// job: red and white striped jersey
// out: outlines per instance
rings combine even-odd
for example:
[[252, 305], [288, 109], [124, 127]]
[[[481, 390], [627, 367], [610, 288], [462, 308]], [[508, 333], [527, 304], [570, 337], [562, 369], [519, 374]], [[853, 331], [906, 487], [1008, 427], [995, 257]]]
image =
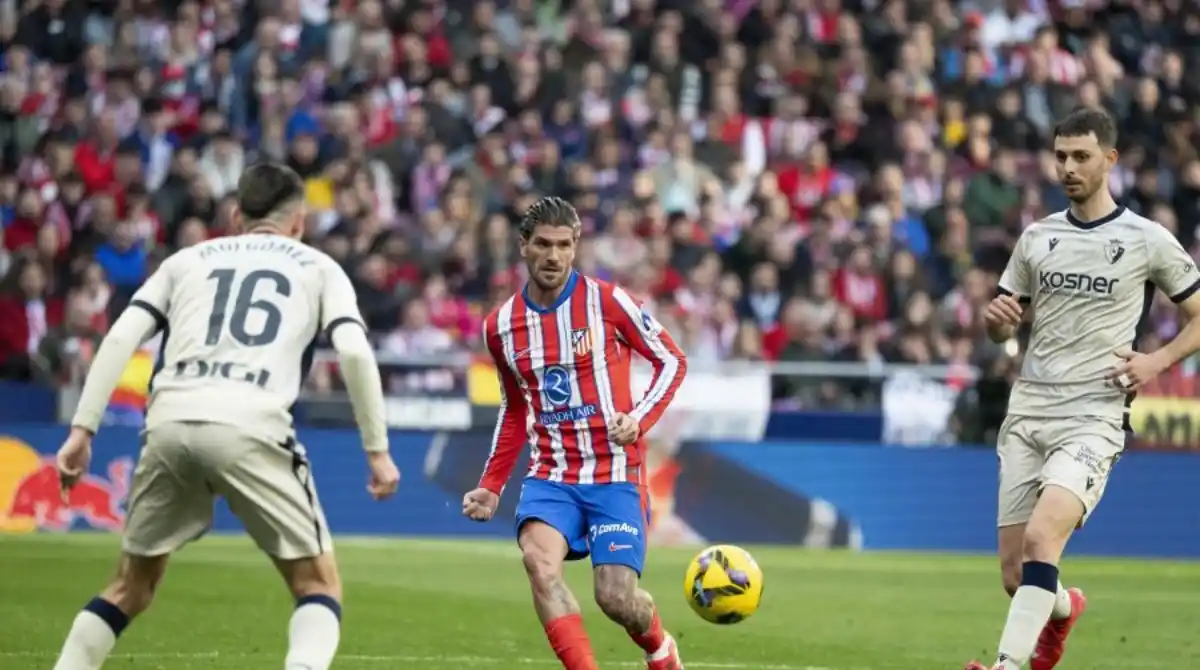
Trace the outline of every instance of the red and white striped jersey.
[[[1041, 55], [1045, 58], [1050, 79], [1056, 83], [1064, 85], [1077, 85], [1084, 74], [1083, 66], [1075, 56], [1065, 49], [1056, 48], [1047, 53]], [[1019, 49], [1013, 54], [1009, 63], [1008, 76], [1010, 81], [1020, 79], [1025, 73], [1031, 59], [1037, 56], [1028, 49]]]
[[[685, 356], [657, 321], [645, 311], [622, 288], [573, 272], [556, 302], [545, 309], [532, 303], [523, 290], [486, 317], [483, 334], [485, 343], [496, 365], [502, 388], [500, 415], [480, 486], [500, 494], [525, 444], [531, 447], [530, 477], [572, 484], [641, 481], [645, 435], [661, 417], [685, 377], [687, 366]], [[641, 438], [624, 447], [609, 440], [607, 426], [617, 413], [626, 413], [639, 423]], [[632, 397], [630, 368], [632, 352], [636, 352], [652, 364], [655, 375], [644, 395], [635, 402]]]

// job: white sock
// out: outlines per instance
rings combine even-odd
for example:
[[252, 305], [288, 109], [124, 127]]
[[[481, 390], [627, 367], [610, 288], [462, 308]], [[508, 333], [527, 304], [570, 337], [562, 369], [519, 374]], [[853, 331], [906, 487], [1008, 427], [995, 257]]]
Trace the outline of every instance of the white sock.
[[327, 670], [332, 663], [340, 641], [340, 625], [339, 614], [324, 603], [311, 602], [299, 604], [291, 618], [289, 628], [289, 648], [285, 663], [285, 670]]
[[115, 645], [117, 637], [107, 622], [95, 613], [83, 609], [77, 615], [69, 632], [54, 670], [99, 670]]
[[1012, 600], [1006, 624], [999, 643], [999, 654], [996, 666], [1004, 670], [1018, 670], [1029, 661], [1035, 649], [1038, 637], [1048, 620], [1056, 598], [1056, 593], [1039, 587], [1022, 585], [1017, 591]]
[[1071, 616], [1072, 612], [1072, 605], [1070, 595], [1060, 581], [1057, 586], [1056, 598], [1054, 604], [1050, 617], [1051, 620], [1062, 620]]

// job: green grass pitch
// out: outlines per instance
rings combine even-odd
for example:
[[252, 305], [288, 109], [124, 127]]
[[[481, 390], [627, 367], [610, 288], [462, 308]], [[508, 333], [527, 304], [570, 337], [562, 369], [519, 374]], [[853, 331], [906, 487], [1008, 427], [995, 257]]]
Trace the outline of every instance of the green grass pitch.
[[[651, 553], [645, 584], [657, 597], [667, 628], [678, 637], [689, 670], [956, 670], [972, 656], [990, 660], [1007, 607], [993, 558], [943, 555], [827, 552], [777, 548], [751, 548], [767, 575], [763, 607], [753, 619], [731, 627], [706, 624], [692, 614], [683, 599], [682, 575], [692, 551], [656, 548]], [[533, 613], [516, 549], [510, 543], [341, 539], [337, 549], [347, 593], [339, 670], [494, 668], [500, 670], [557, 666]], [[127, 631], [106, 668], [146, 670], [276, 670], [282, 665], [290, 600], [269, 563], [242, 537], [213, 537], [186, 548], [175, 557], [153, 608]], [[1087, 590], [1091, 602], [1060, 668], [1070, 670], [1200, 668], [1200, 564], [1076, 559], [1066, 562], [1064, 577]], [[4, 670], [48, 670], [76, 610], [102, 586], [114, 567], [118, 539], [104, 535], [0, 536], [0, 667]], [[569, 580], [584, 604], [584, 614], [602, 668], [637, 668], [641, 653], [591, 604], [588, 567], [568, 565]]]

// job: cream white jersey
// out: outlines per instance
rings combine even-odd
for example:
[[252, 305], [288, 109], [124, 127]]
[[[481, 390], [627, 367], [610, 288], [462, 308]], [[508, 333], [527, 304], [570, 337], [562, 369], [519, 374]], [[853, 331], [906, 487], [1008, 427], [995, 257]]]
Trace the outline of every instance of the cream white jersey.
[[342, 268], [323, 252], [284, 236], [254, 233], [215, 239], [182, 250], [167, 258], [134, 296], [131, 304], [153, 314], [164, 336], [151, 385], [146, 421], [149, 429], [162, 422], [195, 421], [226, 423], [241, 426], [268, 440], [284, 441], [292, 434], [291, 408], [297, 399], [311, 362], [318, 335], [346, 322], [363, 328], [354, 288]]
[[1114, 352], [1135, 346], [1146, 321], [1156, 286], [1178, 304], [1200, 290], [1200, 275], [1193, 260], [1170, 231], [1155, 222], [1120, 207], [1110, 215], [1093, 222], [1082, 222], [1067, 211], [1053, 214], [1024, 230], [1000, 280], [1000, 292], [1015, 296], [1032, 311], [1032, 331], [1019, 377], [1013, 387], [1008, 410], [1011, 415], [1050, 417], [1094, 416], [1124, 419], [1132, 399], [1104, 379], [1105, 372], [1120, 361]]

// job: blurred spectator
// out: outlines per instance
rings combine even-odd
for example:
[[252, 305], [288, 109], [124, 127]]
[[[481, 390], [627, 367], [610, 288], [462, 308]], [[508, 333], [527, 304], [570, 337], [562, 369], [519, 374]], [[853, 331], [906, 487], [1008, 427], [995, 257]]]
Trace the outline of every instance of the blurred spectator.
[[[985, 380], [964, 396], [962, 430], [977, 434], [993, 424], [987, 410], [967, 410], [999, 398], [1014, 361], [983, 338], [979, 315], [1021, 229], [1067, 203], [1054, 182], [1053, 120], [1079, 104], [1105, 106], [1121, 119], [1121, 158], [1111, 183], [1118, 199], [1169, 227], [1194, 251], [1200, 214], [1200, 18], [1187, 3], [862, 0], [702, 2], [577, 0], [553, 6], [524, 0], [457, 2], [188, 0], [176, 3], [120, 2], [107, 9], [74, 0], [4, 3], [0, 16], [0, 274], [0, 360], [7, 375], [26, 377], [43, 368], [61, 380], [66, 352], [102, 330], [157, 261], [172, 250], [230, 233], [237, 179], [245, 165], [264, 159], [286, 161], [306, 179], [310, 240], [344, 265], [355, 280], [367, 324], [389, 354], [422, 355], [475, 348], [481, 314], [524, 282], [514, 223], [541, 192], [569, 196], [585, 222], [579, 267], [623, 285], [674, 330], [698, 366], [730, 358], [809, 361], [948, 363], [954, 385], [967, 364], [981, 365]], [[867, 382], [784, 377], [775, 388], [780, 399], [837, 407], [877, 402], [875, 386]]]
[[79, 380], [86, 371], [88, 365], [100, 343], [102, 335], [87, 298], [83, 293], [77, 292], [68, 296], [62, 323], [50, 330], [40, 342], [34, 358], [35, 368], [38, 378], [51, 383], [67, 383]]
[[111, 238], [99, 246], [95, 251], [95, 259], [112, 283], [115, 296], [121, 296], [127, 299], [131, 297], [146, 275], [148, 255], [146, 246], [139, 243], [134, 226], [131, 222], [123, 222], [116, 225]]
[[416, 299], [409, 302], [404, 309], [404, 315], [400, 326], [385, 337], [382, 343], [382, 352], [398, 356], [425, 356], [446, 353], [451, 350], [453, 341], [447, 332], [431, 323], [429, 309], [424, 300]]
[[9, 275], [10, 285], [6, 287], [6, 295], [0, 302], [0, 367], [5, 377], [26, 380], [31, 379], [33, 372], [32, 358], [37, 352], [47, 334], [62, 321], [63, 307], [62, 300], [53, 296], [46, 271], [35, 259], [25, 258], [14, 265]]

